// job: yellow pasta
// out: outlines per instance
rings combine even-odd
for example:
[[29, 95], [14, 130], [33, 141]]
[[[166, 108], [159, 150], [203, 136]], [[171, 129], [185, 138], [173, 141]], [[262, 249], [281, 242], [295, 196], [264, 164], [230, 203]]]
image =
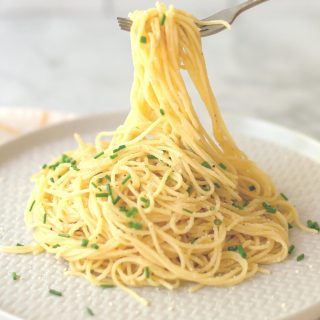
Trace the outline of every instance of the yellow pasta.
[[[226, 286], [238, 284], [259, 272], [266, 273], [263, 265], [280, 262], [286, 258], [288, 253], [288, 222], [310, 231], [300, 223], [296, 210], [276, 189], [271, 179], [249, 159], [237, 146], [226, 127], [210, 86], [202, 50], [199, 29], [200, 21], [184, 11], [158, 4], [155, 8], [130, 14], [132, 20], [131, 37], [134, 77], [131, 98], [132, 109], [124, 123], [114, 132], [102, 132], [97, 135], [95, 145], [85, 144], [77, 134], [78, 148], [59, 157], [33, 177], [35, 185], [26, 211], [25, 222], [32, 229], [36, 245], [21, 247], [1, 247], [2, 252], [25, 253], [46, 251], [67, 260], [69, 264], [69, 273], [85, 277], [95, 285], [117, 285], [146, 305], [147, 300], [137, 295], [131, 287], [148, 286], [161, 286], [171, 289], [179, 287], [184, 281], [194, 283], [193, 291], [205, 286]], [[205, 131], [193, 107], [183, 76], [189, 75], [205, 106], [212, 122], [213, 136]]]

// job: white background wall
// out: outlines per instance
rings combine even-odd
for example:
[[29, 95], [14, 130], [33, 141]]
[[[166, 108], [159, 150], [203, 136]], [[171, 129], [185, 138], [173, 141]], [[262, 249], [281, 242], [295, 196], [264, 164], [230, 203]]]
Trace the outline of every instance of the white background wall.
[[[32, 106], [86, 113], [129, 108], [129, 95], [132, 78], [132, 71], [129, 39], [128, 34], [120, 31], [115, 20], [116, 15], [126, 16], [127, 12], [134, 9], [152, 6], [155, 1], [143, 0], [0, 0], [0, 106]], [[264, 118], [299, 130], [320, 138], [320, 105], [320, 0], [271, 0], [266, 3], [242, 15], [233, 25], [233, 29], [203, 40], [203, 46], [211, 79], [222, 110]], [[169, 2], [187, 10], [200, 17], [208, 16], [215, 11], [239, 2], [230, 0], [203, 0], [191, 1], [173, 0]]]

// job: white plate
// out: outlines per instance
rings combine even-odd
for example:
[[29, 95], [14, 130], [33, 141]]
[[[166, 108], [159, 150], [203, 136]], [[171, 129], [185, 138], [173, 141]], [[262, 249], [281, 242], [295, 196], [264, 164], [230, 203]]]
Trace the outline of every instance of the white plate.
[[[25, 319], [88, 319], [85, 308], [89, 307], [95, 312], [95, 319], [146, 319], [165, 320], [190, 319], [194, 320], [205, 319], [225, 320], [230, 319], [316, 319], [320, 314], [320, 244], [318, 235], [311, 235], [292, 229], [290, 237], [296, 248], [296, 252], [284, 262], [267, 267], [272, 271], [272, 275], [259, 275], [238, 286], [227, 288], [206, 288], [194, 294], [188, 293], [185, 287], [171, 292], [165, 289], [143, 288], [136, 290], [152, 302], [150, 307], [143, 307], [118, 288], [105, 290], [92, 286], [84, 279], [63, 275], [66, 263], [47, 254], [37, 256], [0, 254], [0, 307], [3, 311]], [[68, 148], [74, 148], [73, 133], [78, 132], [91, 142], [97, 131], [115, 129], [124, 120], [125, 114], [105, 114], [74, 120], [33, 132], [0, 147], [0, 244], [29, 243], [32, 239], [31, 233], [26, 228], [23, 221], [23, 212], [32, 186], [28, 178], [45, 163]], [[312, 139], [271, 124], [256, 120], [227, 115], [226, 120], [240, 147], [265, 170], [270, 174], [281, 191], [285, 192], [297, 206], [303, 221], [310, 219], [319, 220], [320, 168], [320, 145]], [[63, 297], [49, 296], [48, 287], [63, 291]], [[294, 258], [301, 252], [305, 253], [306, 259], [298, 263]], [[13, 281], [10, 274], [14, 271], [21, 275], [20, 281]]]

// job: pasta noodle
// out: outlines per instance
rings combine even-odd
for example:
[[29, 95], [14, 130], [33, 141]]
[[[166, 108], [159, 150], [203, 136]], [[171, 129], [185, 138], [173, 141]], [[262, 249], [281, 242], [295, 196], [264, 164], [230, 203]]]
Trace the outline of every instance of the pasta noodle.
[[[131, 98], [132, 108], [124, 123], [114, 132], [102, 132], [97, 135], [95, 145], [86, 144], [77, 134], [78, 149], [67, 152], [42, 169], [33, 179], [35, 185], [26, 211], [25, 222], [32, 229], [36, 245], [21, 247], [2, 247], [1, 251], [22, 253], [46, 251], [69, 261], [69, 273], [85, 277], [95, 285], [117, 285], [144, 303], [148, 302], [129, 287], [150, 286], [161, 286], [171, 289], [179, 287], [184, 281], [194, 283], [193, 291], [205, 286], [225, 286], [238, 284], [259, 272], [266, 273], [263, 265], [280, 262], [286, 258], [288, 253], [288, 222], [310, 231], [300, 223], [296, 210], [284, 195], [279, 194], [271, 179], [250, 160], [237, 146], [226, 127], [210, 86], [202, 50], [199, 29], [200, 22], [184, 11], [158, 4], [154, 9], [133, 12], [130, 16], [132, 20], [131, 37], [134, 77]], [[213, 137], [204, 129], [194, 109], [183, 78], [184, 71], [189, 75], [205, 106], [212, 122]]]

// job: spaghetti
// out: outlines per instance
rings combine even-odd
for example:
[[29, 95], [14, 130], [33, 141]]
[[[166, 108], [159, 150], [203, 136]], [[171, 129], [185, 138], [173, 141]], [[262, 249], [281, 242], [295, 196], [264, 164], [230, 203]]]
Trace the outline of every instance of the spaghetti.
[[[115, 285], [121, 287], [143, 303], [148, 303], [128, 287], [149, 286], [163, 286], [169, 289], [177, 288], [183, 282], [195, 283], [193, 290], [206, 286], [224, 286], [237, 284], [260, 272], [267, 272], [262, 265], [280, 262], [286, 258], [288, 253], [288, 223], [292, 223], [301, 228], [310, 231], [300, 223], [297, 213], [286, 197], [278, 193], [270, 178], [263, 172], [239, 149], [226, 128], [210, 86], [201, 47], [201, 41], [198, 27], [201, 22], [185, 12], [159, 4], [155, 8], [145, 11], [137, 11], [129, 15], [133, 22], [131, 30], [132, 55], [135, 73], [131, 95], [132, 109], [124, 123], [114, 132], [102, 132], [97, 135], [95, 145], [86, 144], [76, 135], [79, 147], [62, 155], [34, 176], [35, 186], [26, 211], [25, 220], [28, 227], [33, 229], [33, 235], [37, 244], [23, 247], [2, 247], [3, 251], [21, 253], [48, 251], [69, 261], [69, 273], [85, 277], [95, 285]], [[194, 109], [182, 75], [182, 70], [186, 70], [203, 101], [211, 118], [214, 140], [203, 128]], [[113, 137], [109, 143], [106, 137]]]

